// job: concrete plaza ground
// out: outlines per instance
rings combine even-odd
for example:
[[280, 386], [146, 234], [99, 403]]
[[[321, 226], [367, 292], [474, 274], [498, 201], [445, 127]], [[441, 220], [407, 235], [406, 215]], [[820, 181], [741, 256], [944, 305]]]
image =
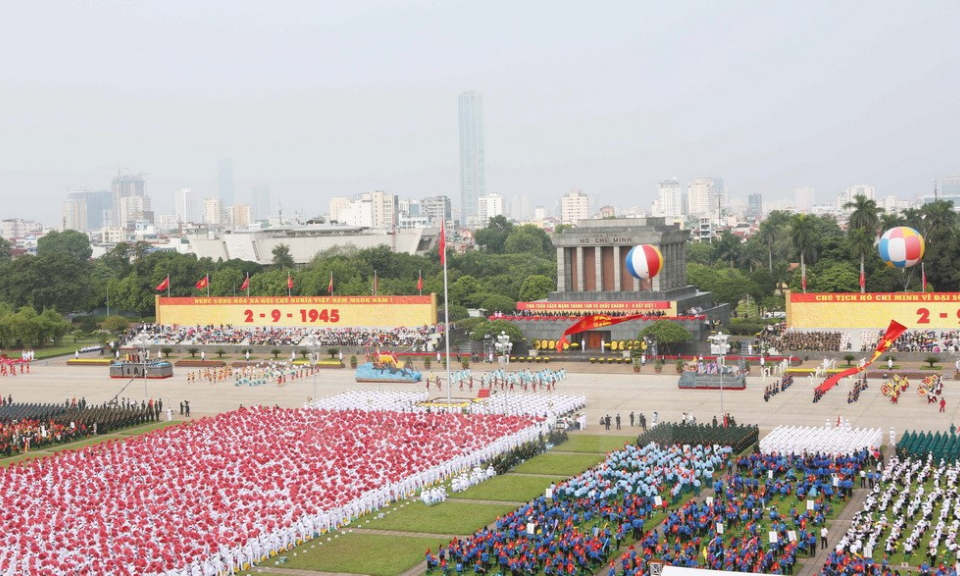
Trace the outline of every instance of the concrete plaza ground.
[[[178, 402], [189, 399], [194, 417], [218, 413], [254, 404], [298, 407], [315, 394], [321, 397], [357, 388], [423, 390], [425, 385], [381, 385], [356, 383], [351, 368], [323, 370], [317, 376], [289, 382], [282, 387], [272, 384], [255, 387], [236, 387], [231, 380], [217, 383], [187, 382], [188, 369], [177, 368], [173, 378], [163, 380], [135, 381], [108, 378], [106, 367], [68, 367], [64, 358], [36, 362], [30, 374], [0, 378], [0, 395], [12, 394], [16, 402], [61, 402], [68, 398], [85, 397], [90, 404], [99, 404], [117, 396], [133, 399], [160, 398], [179, 415]], [[916, 394], [916, 383], [894, 405], [880, 393], [881, 379], [871, 380], [869, 389], [861, 393], [859, 402], [847, 404], [847, 387], [839, 385], [816, 404], [812, 403], [812, 380], [799, 376], [792, 387], [764, 402], [763, 393], [764, 382], [758, 377], [749, 377], [747, 390], [727, 390], [722, 395], [723, 408], [742, 423], [759, 425], [763, 434], [782, 424], [819, 426], [840, 416], [849, 419], [853, 427], [882, 427], [886, 442], [890, 426], [899, 434], [906, 430], [947, 431], [953, 421], [960, 424], [960, 384], [948, 378], [945, 382], [946, 412], [939, 413], [939, 407]], [[550, 364], [552, 370], [566, 365], [569, 375], [557, 388], [557, 392], [583, 394], [588, 398], [586, 412], [589, 432], [604, 431], [596, 424], [604, 414], [621, 415], [623, 430], [610, 432], [624, 434], [629, 428], [629, 412], [644, 413], [649, 423], [655, 410], [662, 420], [679, 420], [683, 412], [691, 412], [701, 424], [710, 422], [713, 416], [721, 414], [721, 392], [709, 390], [678, 390], [676, 373], [634, 374], [627, 367], [572, 364]], [[430, 389], [431, 397], [446, 397], [446, 389], [438, 390], [435, 386]], [[456, 387], [451, 393], [454, 398], [470, 395]], [[486, 365], [476, 365], [473, 370], [475, 374], [483, 371]], [[541, 370], [547, 366], [535, 365], [530, 370]]]

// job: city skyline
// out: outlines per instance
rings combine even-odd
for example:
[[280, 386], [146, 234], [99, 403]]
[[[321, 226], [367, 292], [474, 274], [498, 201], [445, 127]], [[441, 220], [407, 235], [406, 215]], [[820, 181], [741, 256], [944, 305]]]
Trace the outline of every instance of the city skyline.
[[[459, 199], [457, 95], [472, 89], [484, 94], [486, 193], [529, 196], [531, 205], [553, 205], [567, 190], [582, 189], [600, 204], [651, 207], [661, 181], [675, 176], [685, 183], [712, 173], [722, 175], [731, 198], [762, 193], [765, 205], [793, 198], [795, 189], [810, 187], [822, 203], [859, 182], [874, 185], [878, 198], [894, 194], [907, 199], [933, 191], [932, 180], [959, 173], [960, 123], [953, 101], [960, 64], [948, 56], [960, 47], [954, 28], [960, 17], [957, 5], [845, 4], [822, 2], [771, 6], [743, 3], [711, 5], [615, 5], [612, 10], [595, 11], [554, 3], [516, 8], [495, 2], [480, 13], [466, 5], [364, 3], [322, 6], [295, 1], [267, 9], [249, 3], [196, 5], [67, 6], [50, 13], [41, 3], [7, 4], [0, 11], [3, 21], [19, 23], [0, 36], [0, 46], [17, 55], [1, 80], [10, 113], [0, 117], [5, 145], [0, 158], [0, 217], [23, 217], [57, 228], [66, 191], [107, 189], [117, 171], [144, 175], [156, 214], [174, 214], [174, 193], [188, 187], [201, 198], [219, 196], [218, 161], [232, 157], [234, 199], [241, 204], [253, 185], [269, 185], [273, 204], [310, 215], [322, 212], [331, 198], [382, 189], [406, 198], [444, 195]], [[37, 45], [37, 30], [56, 40]]]

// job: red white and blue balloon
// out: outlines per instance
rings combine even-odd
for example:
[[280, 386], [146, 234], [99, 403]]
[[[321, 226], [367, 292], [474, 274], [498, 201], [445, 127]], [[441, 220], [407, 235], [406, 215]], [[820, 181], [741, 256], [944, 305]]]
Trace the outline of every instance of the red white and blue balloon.
[[882, 236], [879, 243], [879, 253], [883, 261], [889, 266], [903, 269], [913, 266], [921, 261], [925, 252], [925, 242], [923, 237], [913, 228], [901, 226], [886, 231]]
[[626, 257], [626, 266], [628, 271], [632, 276], [641, 280], [649, 280], [655, 277], [663, 268], [664, 260], [662, 253], [654, 246], [647, 244], [643, 244], [631, 248]]

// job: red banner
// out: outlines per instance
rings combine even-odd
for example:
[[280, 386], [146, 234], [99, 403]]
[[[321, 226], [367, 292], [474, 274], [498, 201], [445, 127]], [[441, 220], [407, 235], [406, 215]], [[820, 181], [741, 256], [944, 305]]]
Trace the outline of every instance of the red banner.
[[879, 343], [872, 357], [861, 366], [856, 366], [837, 373], [825, 380], [817, 389], [819, 392], [824, 393], [837, 384], [842, 378], [860, 373], [876, 360], [887, 350], [888, 350], [897, 339], [907, 328], [901, 324], [895, 321], [891, 321], [889, 326], [883, 337]]
[[569, 341], [567, 337], [572, 335], [578, 333], [614, 325], [624, 322], [641, 318], [645, 318], [646, 314], [637, 314], [626, 316], [613, 317], [608, 315], [599, 314], [585, 317], [567, 329], [557, 343], [556, 348], [559, 353], [563, 348], [563, 344]]

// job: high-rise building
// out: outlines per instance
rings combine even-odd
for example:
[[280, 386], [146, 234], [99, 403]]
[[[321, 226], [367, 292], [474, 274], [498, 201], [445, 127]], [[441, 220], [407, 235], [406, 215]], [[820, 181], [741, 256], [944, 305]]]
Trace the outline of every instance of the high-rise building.
[[152, 223], [153, 218], [150, 200], [149, 196], [144, 195], [140, 196], [127, 196], [120, 198], [119, 210], [117, 216], [116, 227], [127, 229], [133, 227], [137, 220], [148, 220]]
[[271, 204], [270, 187], [264, 184], [261, 184], [251, 187], [251, 202], [250, 204], [253, 220], [267, 220], [271, 214]]
[[693, 180], [688, 187], [688, 195], [687, 210], [689, 215], [716, 215], [723, 195], [723, 180], [718, 178], [707, 177]]
[[762, 193], [756, 193], [748, 195], [748, 200], [747, 215], [756, 218], [761, 218], [763, 214], [762, 199]]
[[476, 220], [479, 212], [479, 198], [485, 195], [485, 150], [482, 93], [475, 91], [469, 91], [459, 95], [460, 168], [461, 172], [461, 208], [464, 221], [469, 224], [477, 224]]
[[548, 208], [541, 206], [536, 206], [534, 209], [534, 213], [533, 218], [535, 221], [540, 222], [544, 220], [550, 216]]
[[450, 198], [446, 196], [443, 195], [424, 198], [420, 201], [420, 206], [421, 214], [427, 216], [433, 226], [439, 226], [442, 221], [449, 224], [452, 219], [452, 207]]
[[111, 225], [115, 227], [125, 227], [126, 217], [121, 210], [121, 199], [131, 197], [138, 197], [143, 198], [145, 195], [145, 181], [141, 175], [124, 175], [118, 174], [113, 180], [111, 185], [112, 201]]
[[580, 220], [585, 220], [590, 218], [590, 203], [588, 195], [579, 190], [575, 189], [561, 197], [561, 221], [565, 224], [575, 224]]
[[233, 167], [232, 158], [225, 158], [218, 161], [218, 189], [219, 197], [222, 206], [228, 207], [234, 205], [234, 192]]
[[242, 204], [232, 205], [229, 209], [230, 223], [234, 228], [246, 228], [250, 226], [252, 222], [252, 210], [250, 205]]
[[68, 199], [63, 204], [63, 209], [62, 224], [64, 230], [69, 230], [84, 231], [88, 230], [88, 206], [86, 201], [82, 199]]
[[660, 215], [669, 218], [678, 218], [684, 215], [686, 211], [685, 208], [684, 197], [681, 186], [676, 178], [668, 180], [660, 181], [658, 187], [658, 196], [657, 207]]
[[816, 196], [814, 187], [801, 187], [794, 190], [794, 203], [797, 211], [802, 212], [809, 212], [815, 204]]
[[481, 223], [487, 223], [490, 219], [504, 214], [504, 205], [502, 196], [498, 194], [493, 193], [479, 197], [478, 216]]
[[369, 200], [371, 204], [372, 215], [371, 222], [373, 227], [389, 229], [394, 227], [397, 223], [398, 207], [398, 197], [394, 194], [389, 194], [381, 190], [361, 194], [361, 200]]
[[855, 185], [838, 194], [838, 208], [841, 209], [848, 203], [855, 202], [856, 197], [862, 196], [870, 200], [875, 200], [875, 187], [868, 185]]
[[178, 223], [197, 223], [200, 215], [199, 204], [196, 194], [190, 188], [185, 188], [178, 190], [175, 194], [175, 211]]
[[531, 212], [531, 206], [529, 194], [514, 194], [510, 200], [510, 208], [508, 214], [511, 217], [515, 220], [522, 222], [530, 218]]
[[329, 222], [341, 222], [341, 212], [349, 207], [351, 203], [351, 199], [346, 197], [335, 197], [330, 199], [329, 204]]
[[203, 206], [203, 223], [211, 225], [221, 225], [223, 213], [221, 200], [218, 198], [205, 198]]

